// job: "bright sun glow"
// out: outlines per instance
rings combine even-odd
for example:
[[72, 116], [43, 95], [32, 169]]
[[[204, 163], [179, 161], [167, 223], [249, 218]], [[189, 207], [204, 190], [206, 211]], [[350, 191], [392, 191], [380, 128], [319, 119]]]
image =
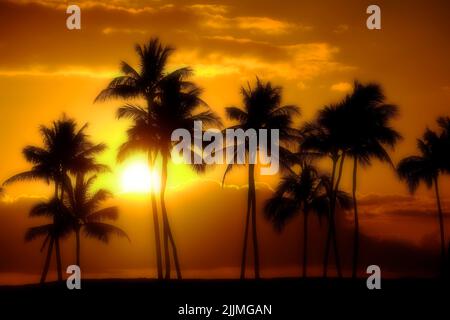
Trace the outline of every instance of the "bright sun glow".
[[136, 161], [126, 165], [122, 172], [121, 179], [121, 188], [123, 192], [128, 193], [146, 193], [151, 191], [149, 190], [154, 190], [158, 191], [160, 188], [160, 177], [159, 173], [155, 170], [150, 170], [146, 163], [140, 161]]

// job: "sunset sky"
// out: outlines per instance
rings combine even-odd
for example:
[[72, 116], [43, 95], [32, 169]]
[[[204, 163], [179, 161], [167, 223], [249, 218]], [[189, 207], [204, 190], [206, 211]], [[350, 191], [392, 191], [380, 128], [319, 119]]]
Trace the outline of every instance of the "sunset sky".
[[[115, 119], [115, 110], [122, 102], [93, 103], [96, 96], [118, 72], [121, 59], [135, 66], [137, 62], [134, 46], [156, 36], [177, 49], [169, 61], [170, 70], [184, 65], [192, 67], [195, 73], [193, 80], [204, 89], [203, 99], [222, 117], [226, 106], [241, 105], [239, 88], [257, 76], [283, 87], [283, 99], [286, 104], [297, 104], [303, 110], [297, 125], [312, 119], [321, 106], [337, 101], [351, 88], [353, 80], [378, 82], [384, 87], [388, 101], [400, 106], [400, 117], [393, 123], [404, 138], [391, 155], [395, 163], [402, 158], [415, 152], [416, 140], [427, 126], [433, 128], [436, 117], [450, 114], [450, 26], [448, 1], [375, 1], [381, 8], [382, 30], [366, 29], [366, 8], [372, 1], [285, 1], [129, 0], [98, 1], [15, 0], [0, 2], [0, 143], [1, 147], [0, 181], [30, 167], [20, 154], [24, 145], [39, 144], [38, 125], [48, 124], [63, 113], [76, 119], [79, 124], [89, 123], [88, 131], [94, 141], [107, 143], [109, 148], [99, 159], [113, 168], [113, 173], [102, 177], [100, 184], [114, 191], [121, 210], [120, 223], [128, 232], [133, 242], [115, 241], [108, 247], [95, 243], [85, 255], [94, 275], [145, 275], [153, 260], [150, 229], [151, 223], [146, 196], [124, 194], [122, 176], [128, 164], [115, 165], [116, 148], [124, 141], [129, 122]], [[225, 167], [219, 166], [199, 177], [187, 168], [174, 165], [170, 167], [168, 206], [182, 261], [192, 276], [229, 276], [238, 266], [246, 197], [246, 171], [239, 169], [232, 173], [224, 189], [219, 184]], [[375, 162], [373, 166], [360, 171], [358, 196], [361, 200], [362, 231], [366, 238], [366, 247], [373, 255], [362, 256], [365, 263], [377, 257], [376, 243], [392, 248], [391, 256], [397, 256], [395, 248], [403, 248], [407, 258], [416, 261], [412, 248], [425, 251], [438, 241], [433, 193], [422, 188], [413, 199], [390, 167]], [[36, 198], [48, 196], [49, 189], [43, 183], [18, 183], [8, 187], [0, 206], [0, 274], [0, 282], [27, 281], [40, 272], [42, 257], [37, 250], [39, 243], [23, 244], [24, 228], [38, 223], [27, 217], [27, 210]], [[298, 226], [292, 224], [285, 234], [277, 235], [261, 219], [262, 263], [267, 275], [298, 272], [299, 259]], [[67, 4], [78, 4], [81, 8], [81, 30], [68, 31], [65, 25]], [[257, 177], [261, 204], [269, 196], [279, 177]], [[444, 211], [450, 210], [450, 177], [441, 180]], [[350, 171], [346, 170], [343, 187], [350, 191]], [[100, 262], [95, 260], [96, 248], [106, 253]], [[393, 272], [401, 273], [394, 261], [390, 266]], [[291, 243], [280, 252], [279, 247], [286, 242]], [[27, 266], [27, 261], [33, 261], [34, 268]], [[348, 227], [343, 216], [343, 230]], [[69, 239], [66, 247], [73, 248]], [[425, 259], [427, 252], [417, 259]]]

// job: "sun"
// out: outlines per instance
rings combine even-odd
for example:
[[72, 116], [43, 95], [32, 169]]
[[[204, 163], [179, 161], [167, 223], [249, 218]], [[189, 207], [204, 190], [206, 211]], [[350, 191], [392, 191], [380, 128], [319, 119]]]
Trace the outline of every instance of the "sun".
[[150, 170], [147, 164], [143, 161], [133, 161], [133, 162], [126, 164], [122, 172], [121, 177], [121, 188], [122, 192], [127, 193], [147, 193], [152, 190], [159, 191], [160, 187], [160, 177], [159, 173], [155, 170]]

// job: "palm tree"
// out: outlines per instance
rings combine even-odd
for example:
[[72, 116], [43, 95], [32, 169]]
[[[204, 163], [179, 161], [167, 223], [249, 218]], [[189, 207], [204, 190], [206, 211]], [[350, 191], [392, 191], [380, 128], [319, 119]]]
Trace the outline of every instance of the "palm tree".
[[357, 272], [359, 248], [359, 223], [356, 193], [357, 185], [357, 173], [358, 165], [369, 166], [373, 158], [386, 162], [394, 167], [386, 148], [387, 147], [393, 148], [401, 138], [400, 134], [389, 125], [391, 120], [398, 115], [398, 106], [384, 103], [386, 99], [381, 87], [377, 84], [370, 84], [364, 85], [355, 80], [353, 92], [346, 97], [342, 105], [343, 111], [347, 115], [346, 129], [349, 134], [344, 135], [350, 140], [346, 143], [347, 147], [346, 154], [353, 158], [352, 191], [354, 214], [354, 242], [352, 272], [352, 278], [356, 278]]
[[422, 138], [417, 140], [417, 148], [419, 149], [420, 155], [406, 157], [400, 161], [397, 167], [397, 171], [400, 178], [406, 182], [411, 193], [415, 192], [422, 181], [429, 188], [434, 188], [436, 200], [439, 224], [441, 248], [441, 272], [444, 273], [446, 247], [445, 242], [444, 220], [443, 215], [440, 198], [439, 183], [439, 178], [441, 174], [450, 173], [448, 160], [449, 146], [445, 130], [441, 135], [427, 128]]
[[75, 181], [75, 186], [69, 192], [66, 202], [67, 209], [71, 217], [76, 238], [76, 264], [80, 266], [81, 241], [80, 236], [82, 230], [84, 235], [108, 243], [110, 235], [116, 235], [120, 237], [125, 237], [129, 239], [126, 233], [121, 229], [113, 225], [103, 222], [106, 220], [116, 220], [118, 217], [118, 208], [114, 206], [100, 208], [101, 203], [112, 197], [111, 193], [104, 189], [100, 189], [92, 193], [90, 191], [92, 185], [95, 181], [96, 177], [95, 175], [86, 178], [83, 172], [77, 175]]
[[[241, 129], [245, 131], [249, 129], [257, 130], [264, 129], [270, 130], [275, 129], [279, 130], [280, 161], [283, 154], [289, 154], [288, 149], [282, 146], [294, 141], [297, 137], [298, 132], [291, 127], [294, 115], [299, 114], [299, 108], [293, 105], [281, 105], [281, 87], [275, 87], [269, 82], [265, 83], [257, 78], [255, 86], [252, 88], [249, 84], [247, 88], [241, 87], [241, 93], [243, 100], [243, 108], [235, 107], [230, 107], [226, 108], [226, 112], [229, 119], [238, 123], [229, 129]], [[259, 256], [258, 241], [256, 219], [256, 193], [254, 171], [255, 165], [249, 162], [248, 171], [248, 193], [247, 210], [244, 235], [241, 266], [241, 279], [245, 278], [247, 247], [247, 241], [250, 224], [252, 228], [252, 237], [254, 257], [254, 268], [255, 278], [260, 278]], [[224, 181], [227, 174], [232, 168], [232, 164], [228, 164], [223, 179]], [[248, 143], [245, 147], [248, 155]]]
[[[54, 193], [53, 198], [62, 201], [69, 181], [68, 173], [83, 170], [98, 171], [104, 171], [106, 167], [95, 163], [94, 156], [105, 149], [105, 145], [101, 144], [93, 144], [85, 133], [86, 125], [77, 130], [77, 125], [74, 119], [69, 119], [64, 115], [58, 120], [53, 122], [51, 127], [41, 126], [39, 130], [43, 141], [43, 147], [28, 146], [23, 149], [23, 154], [26, 160], [34, 166], [29, 170], [15, 175], [6, 180], [2, 185], [7, 185], [14, 182], [28, 180], [43, 180], [47, 183], [54, 182]], [[62, 266], [58, 233], [55, 233], [53, 241], [55, 249], [57, 261], [58, 280], [62, 280]], [[53, 224], [58, 225], [57, 220]]]
[[[300, 175], [292, 172], [284, 176], [281, 182], [278, 186], [272, 198], [267, 201], [265, 207], [265, 212], [266, 216], [274, 225], [277, 231], [281, 231], [289, 220], [298, 214], [303, 213], [303, 260], [302, 275], [305, 279], [307, 275], [308, 241], [308, 218], [311, 213], [316, 213], [320, 219], [323, 216], [327, 216], [329, 212], [331, 193], [331, 182], [329, 177], [324, 175], [320, 175], [312, 165], [308, 164], [302, 164]], [[337, 193], [337, 200], [340, 207], [347, 210], [351, 204], [350, 197], [345, 193], [341, 191]]]
[[328, 229], [324, 255], [323, 270], [323, 276], [327, 278], [328, 262], [331, 246], [333, 246], [336, 268], [339, 278], [342, 274], [335, 221], [336, 207], [336, 202], [343, 170], [347, 147], [348, 138], [347, 123], [347, 118], [343, 107], [344, 101], [340, 103], [326, 106], [319, 111], [316, 119], [311, 123], [306, 123], [301, 130], [302, 136], [300, 143], [301, 152], [310, 156], [318, 158], [326, 157], [330, 159], [332, 164], [330, 183], [331, 189], [330, 191], [331, 197], [328, 216]]
[[47, 253], [40, 281], [41, 285], [45, 282], [49, 268], [54, 245], [58, 275], [58, 280], [61, 281], [61, 260], [59, 246], [59, 240], [69, 235], [72, 229], [72, 219], [66, 209], [62, 201], [55, 197], [50, 200], [38, 203], [31, 208], [30, 213], [30, 217], [49, 217], [53, 219], [51, 223], [29, 228], [26, 232], [25, 237], [26, 242], [31, 241], [39, 237], [44, 237], [44, 241], [41, 247], [41, 253], [47, 245]]
[[[153, 38], [145, 45], [136, 45], [135, 49], [139, 59], [139, 70], [137, 70], [127, 63], [122, 60], [121, 65], [122, 75], [113, 79], [105, 89], [100, 92], [95, 101], [102, 101], [113, 98], [128, 99], [143, 98], [146, 102], [146, 108], [137, 107], [132, 105], [128, 105], [121, 109], [125, 110], [128, 107], [131, 111], [133, 120], [139, 122], [134, 131], [141, 130], [139, 143], [133, 142], [122, 148], [133, 152], [137, 150], [147, 152], [150, 168], [154, 165], [157, 155], [154, 151], [156, 149], [147, 141], [141, 142], [142, 137], [147, 137], [152, 135], [153, 131], [152, 125], [153, 121], [152, 116], [152, 110], [156, 102], [156, 97], [160, 89], [160, 84], [162, 80], [171, 75], [185, 75], [190, 73], [189, 68], [181, 68], [169, 73], [166, 69], [168, 58], [174, 49], [172, 47], [163, 45], [158, 38]], [[156, 254], [158, 279], [162, 279], [163, 275], [160, 235], [160, 230], [156, 199], [155, 190], [150, 191], [153, 214]], [[166, 261], [166, 274], [167, 272], [167, 263], [170, 267], [170, 261]], [[126, 117], [130, 115], [121, 115], [119, 110], [119, 117]], [[122, 156], [119, 156], [123, 161], [125, 150]], [[165, 248], [166, 252], [169, 248]]]

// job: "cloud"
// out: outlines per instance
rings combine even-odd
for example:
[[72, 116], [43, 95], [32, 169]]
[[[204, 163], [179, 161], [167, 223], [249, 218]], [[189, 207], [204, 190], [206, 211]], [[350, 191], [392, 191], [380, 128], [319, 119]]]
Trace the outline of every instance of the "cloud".
[[349, 30], [349, 26], [345, 24], [341, 24], [337, 26], [333, 31], [334, 33], [339, 34], [347, 32]]
[[120, 28], [108, 27], [107, 27], [102, 30], [102, 32], [103, 34], [108, 35], [115, 33], [134, 34], [139, 34], [144, 35], [148, 33], [148, 31], [141, 29]]
[[[15, 3], [22, 5], [35, 4], [46, 7], [61, 10], [67, 8], [71, 4], [75, 4], [79, 6], [81, 10], [85, 9], [100, 8], [107, 10], [114, 10], [126, 12], [134, 14], [147, 13], [154, 12], [155, 9], [142, 3], [139, 5], [133, 6], [133, 1], [121, 0], [111, 0], [107, 2], [103, 2], [92, 0], [77, 0], [76, 3], [62, 3], [58, 0], [7, 0], [8, 2]], [[159, 8], [165, 8], [163, 6]], [[155, 0], [155, 4], [157, 3]]]
[[[215, 76], [233, 74], [239, 75], [244, 78], [257, 74], [265, 78], [281, 78], [291, 80], [295, 80], [300, 83], [330, 72], [342, 72], [353, 68], [335, 60], [335, 56], [339, 49], [326, 43], [301, 43], [293, 45], [281, 45], [277, 46], [262, 42], [256, 42], [246, 39], [238, 39], [231, 37], [209, 38], [212, 44], [207, 50], [202, 49], [190, 50], [179, 50], [174, 56], [173, 61], [175, 65], [181, 65], [188, 60], [197, 75]], [[216, 48], [214, 44], [218, 42], [235, 43], [224, 49], [220, 45]]]
[[[286, 33], [293, 29], [297, 27], [295, 24], [290, 23], [265, 17], [236, 17], [235, 20], [238, 28], [246, 30], [255, 30], [269, 34], [276, 35]], [[307, 28], [303, 29], [307, 31]]]
[[330, 88], [332, 91], [345, 92], [347, 92], [351, 90], [352, 89], [352, 85], [350, 83], [346, 82], [341, 82], [333, 84]]
[[229, 18], [219, 14], [210, 15], [208, 14], [204, 22], [204, 25], [211, 28], [220, 29], [238, 29], [259, 32], [271, 35], [281, 35], [295, 30], [308, 31], [313, 28], [309, 26], [305, 26], [265, 17], [254, 17], [250, 16], [244, 17], [237, 17]]
[[63, 69], [49, 70], [46, 68], [34, 68], [32, 67], [28, 69], [20, 69], [10, 70], [0, 69], [0, 77], [76, 77], [97, 78], [101, 78], [110, 79], [113, 77], [117, 76], [117, 71], [107, 70], [96, 70], [85, 68], [76, 67]]

